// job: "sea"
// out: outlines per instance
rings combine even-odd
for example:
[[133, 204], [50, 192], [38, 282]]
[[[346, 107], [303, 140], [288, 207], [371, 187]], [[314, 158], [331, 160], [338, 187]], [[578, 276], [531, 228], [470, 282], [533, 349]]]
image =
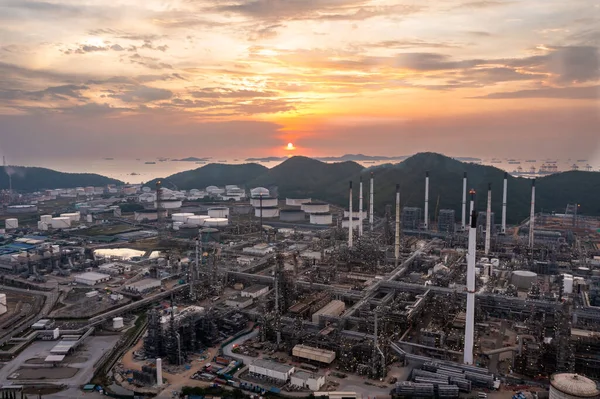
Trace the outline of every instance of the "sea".
[[[64, 172], [77, 173], [95, 173], [116, 179], [131, 184], [141, 184], [156, 178], [163, 178], [177, 173], [200, 168], [210, 163], [239, 164], [250, 163], [244, 159], [229, 159], [223, 158], [206, 160], [206, 162], [182, 161], [167, 159], [132, 159], [100, 158], [98, 159], [86, 159], [81, 161], [70, 159], [60, 162], [55, 161], [26, 166], [40, 166]], [[574, 169], [598, 171], [600, 167], [600, 161], [591, 163], [585, 159], [514, 159], [510, 158], [494, 159], [457, 158], [455, 159], [479, 164], [493, 166], [508, 172], [512, 175], [531, 178]], [[388, 164], [397, 164], [402, 160], [381, 160], [379, 161], [355, 161], [363, 166], [368, 168]], [[284, 160], [272, 160], [270, 161], [253, 161], [268, 168], [281, 164]]]

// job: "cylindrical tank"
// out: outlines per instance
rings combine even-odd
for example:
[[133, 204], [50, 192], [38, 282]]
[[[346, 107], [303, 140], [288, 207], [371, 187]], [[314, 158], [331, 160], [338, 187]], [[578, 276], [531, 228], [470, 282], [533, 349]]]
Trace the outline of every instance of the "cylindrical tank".
[[310, 214], [310, 224], [321, 225], [331, 225], [333, 222], [332, 214], [330, 213], [314, 213]]
[[52, 216], [50, 215], [41, 215], [40, 217], [40, 221], [46, 223], [50, 223], [52, 219]]
[[209, 218], [204, 220], [204, 226], [209, 227], [220, 227], [227, 226], [229, 222], [229, 220], [225, 218]]
[[81, 214], [80, 216], [80, 212], [74, 212], [72, 213], [64, 213], [60, 214], [60, 217], [66, 217], [70, 219], [71, 219], [72, 222], [76, 222], [80, 220]]
[[51, 223], [52, 228], [56, 229], [69, 228], [71, 225], [71, 218], [67, 217], [55, 217], [57, 218], [52, 218]]
[[205, 228], [201, 230], [200, 231], [201, 241], [204, 242], [220, 242], [220, 232], [218, 229], [212, 228]]
[[283, 209], [281, 210], [280, 211], [280, 220], [283, 221], [289, 222], [304, 221], [305, 219], [305, 212], [299, 209]]
[[255, 208], [255, 217], [261, 217], [261, 211], [262, 213], [262, 217], [265, 218], [274, 218], [279, 216], [279, 209], [276, 207], [265, 207], [261, 208]]
[[511, 283], [516, 287], [522, 289], [529, 289], [532, 283], [536, 281], [537, 277], [536, 273], [529, 271], [521, 270], [517, 270], [512, 273], [511, 279]]
[[259, 195], [268, 196], [270, 195], [270, 191], [267, 189], [263, 187], [257, 187], [255, 188], [250, 190], [250, 193], [252, 198], [257, 198], [261, 196]]
[[32, 204], [29, 204], [25, 205], [16, 205], [8, 206], [5, 211], [9, 214], [33, 213], [38, 211], [37, 205]]
[[[262, 200], [262, 206], [265, 207], [275, 207], [279, 204], [277, 198], [269, 197], [263, 197]], [[261, 206], [261, 201], [260, 197], [258, 198], [252, 198], [251, 197], [250, 202], [253, 207], [257, 208]]]
[[49, 224], [41, 221], [39, 221], [37, 225], [38, 226], [38, 230], [45, 231], [49, 230], [48, 229]]
[[7, 230], [16, 229], [19, 227], [18, 220], [19, 219], [14, 218], [10, 218], [5, 220], [5, 227]]
[[229, 216], [229, 208], [227, 207], [214, 207], [208, 209], [208, 216], [211, 218], [228, 218]]
[[302, 206], [303, 204], [310, 203], [312, 199], [308, 198], [303, 199], [297, 198], [286, 198], [286, 205], [289, 206]]
[[321, 202], [309, 202], [311, 203], [306, 203], [301, 206], [301, 209], [307, 213], [311, 214], [314, 213], [327, 213], [330, 211], [329, 204]]
[[142, 187], [142, 191], [145, 193], [148, 193], [152, 191], [153, 190], [149, 187], [147, 186], [143, 186], [145, 187]]
[[116, 317], [114, 318], [113, 319], [113, 329], [120, 329], [124, 327], [123, 317]]
[[552, 399], [567, 399], [590, 398], [600, 398], [600, 393], [595, 382], [587, 377], [576, 374], [568, 373], [560, 373], [551, 376], [549, 398]]
[[[161, 209], [177, 209], [181, 208], [182, 204], [182, 200], [180, 199], [166, 199], [161, 201]], [[157, 208], [157, 201], [154, 201], [154, 207]]]
[[194, 215], [186, 217], [184, 222], [189, 225], [196, 226], [203, 226], [205, 221], [205, 220], [209, 219], [209, 217], [205, 215]]

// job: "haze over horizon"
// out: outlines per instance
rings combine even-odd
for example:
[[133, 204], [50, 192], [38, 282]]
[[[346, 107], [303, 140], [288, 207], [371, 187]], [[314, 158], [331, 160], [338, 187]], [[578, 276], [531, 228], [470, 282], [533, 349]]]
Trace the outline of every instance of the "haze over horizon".
[[432, 150], [451, 156], [496, 157], [581, 158], [600, 163], [600, 69], [599, 42], [600, 4], [594, 0], [519, 0], [471, 1], [467, 0], [401, 1], [377, 0], [261, 0], [211, 1], [115, 0], [109, 4], [98, 0], [0, 0], [0, 155], [6, 155], [12, 164], [53, 166], [71, 159], [82, 163], [89, 159], [211, 156], [216, 159], [295, 155], [334, 156], [350, 153], [393, 156]]

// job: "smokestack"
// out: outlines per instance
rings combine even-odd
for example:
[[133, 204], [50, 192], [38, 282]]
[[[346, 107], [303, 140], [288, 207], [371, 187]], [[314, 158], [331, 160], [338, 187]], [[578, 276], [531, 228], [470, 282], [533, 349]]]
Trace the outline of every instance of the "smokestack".
[[503, 192], [502, 214], [502, 220], [501, 233], [504, 234], [506, 233], [506, 225], [507, 203], [507, 181], [508, 173], [506, 172], [504, 173]]
[[348, 247], [352, 248], [353, 244], [353, 214], [352, 193], [352, 181], [350, 181], [349, 184], [349, 228], [348, 243]]
[[359, 237], [362, 236], [363, 232], [363, 187], [362, 176], [360, 177], [359, 188], [359, 233]]
[[370, 230], [373, 231], [373, 227], [374, 219], [373, 221], [374, 215], [373, 217], [374, 201], [374, 177], [373, 172], [371, 172], [370, 185], [370, 195], [369, 200], [370, 198], [369, 218]]
[[533, 248], [534, 244], [534, 238], [535, 216], [535, 179], [532, 180], [531, 201], [530, 221], [529, 224], [529, 245], [532, 249]]
[[396, 186], [396, 206], [395, 237], [395, 265], [397, 268], [399, 262], [400, 240], [400, 186], [398, 183]]
[[[475, 277], [476, 255], [477, 218], [478, 217], [474, 209], [471, 213], [471, 218], [468, 243], [467, 264], [467, 299], [466, 322], [465, 334], [464, 357], [464, 363], [471, 365], [473, 364], [474, 330], [474, 316], [475, 294]], [[473, 202], [474, 191], [471, 190]]]
[[491, 219], [491, 197], [492, 193], [491, 188], [491, 183], [489, 183], [488, 188], [487, 210], [486, 213], [486, 225], [485, 248], [485, 255], [489, 254], [490, 247], [492, 222]]
[[466, 229], [466, 208], [467, 188], [467, 172], [464, 172], [463, 181], [463, 186], [462, 207], [462, 218], [461, 222], [462, 230], [465, 231]]
[[469, 221], [469, 225], [471, 225], [472, 221], [472, 214], [474, 210], [474, 206], [475, 196], [476, 193], [474, 189], [471, 189], [469, 192], [471, 198], [470, 199], [470, 207], [469, 214], [470, 216]]
[[163, 382], [162, 369], [162, 360], [161, 358], [157, 358], [156, 361], [156, 372], [157, 382], [157, 386], [162, 386]]
[[424, 215], [424, 229], [428, 231], [428, 216], [429, 218], [428, 212], [429, 192], [429, 173], [427, 170], [425, 177], [425, 194]]

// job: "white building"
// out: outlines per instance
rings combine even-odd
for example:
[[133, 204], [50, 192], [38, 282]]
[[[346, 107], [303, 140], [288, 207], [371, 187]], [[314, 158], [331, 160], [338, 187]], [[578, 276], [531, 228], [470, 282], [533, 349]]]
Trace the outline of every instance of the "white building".
[[241, 296], [243, 297], [247, 297], [256, 298], [262, 295], [267, 293], [269, 291], [269, 287], [268, 286], [258, 285], [253, 285], [251, 286], [246, 288], [241, 291]]
[[92, 286], [104, 282], [109, 281], [111, 277], [107, 274], [92, 272], [86, 272], [75, 276], [75, 282], [82, 284]]
[[318, 391], [325, 383], [325, 376], [321, 374], [313, 373], [308, 372], [303, 370], [299, 370], [291, 375], [290, 381], [291, 385], [296, 386], [302, 388], [307, 388], [312, 391]]
[[253, 302], [253, 298], [251, 297], [234, 296], [229, 298], [225, 302], [227, 306], [234, 308], [242, 309], [251, 306]]
[[249, 373], [257, 375], [272, 378], [283, 382], [288, 381], [291, 375], [296, 369], [292, 366], [291, 366], [262, 359], [256, 359], [249, 367]]
[[261, 243], [251, 247], [247, 247], [242, 250], [245, 253], [251, 254], [252, 255], [263, 256], [274, 251], [274, 248], [265, 243]]
[[107, 263], [99, 266], [98, 267], [99, 271], [110, 275], [116, 275], [123, 274], [123, 273], [131, 271], [131, 266], [127, 264], [121, 263]]
[[316, 348], [309, 346], [299, 344], [293, 347], [292, 354], [293, 356], [298, 358], [311, 360], [326, 364], [332, 363], [336, 356], [335, 352], [327, 350]]
[[143, 279], [130, 284], [125, 285], [124, 288], [127, 292], [128, 291], [140, 294], [151, 290], [157, 288], [161, 287], [161, 280], [146, 278], [148, 279]]
[[338, 300], [333, 300], [312, 315], [312, 321], [315, 323], [319, 323], [320, 319], [320, 316], [339, 316], [344, 312], [345, 308], [345, 302]]

